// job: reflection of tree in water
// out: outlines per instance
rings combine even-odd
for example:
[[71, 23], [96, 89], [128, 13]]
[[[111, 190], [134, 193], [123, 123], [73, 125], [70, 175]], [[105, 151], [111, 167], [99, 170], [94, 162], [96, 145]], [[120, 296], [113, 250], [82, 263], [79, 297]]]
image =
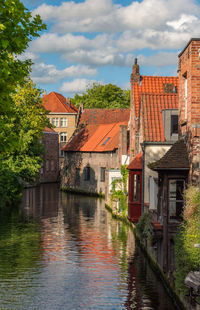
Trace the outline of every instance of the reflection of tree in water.
[[27, 269], [36, 267], [36, 264], [40, 256], [41, 251], [40, 246], [40, 238], [39, 225], [32, 220], [27, 221], [24, 217], [22, 212], [19, 208], [15, 208], [12, 210], [5, 209], [0, 211], [0, 278], [10, 278], [18, 276], [22, 277], [26, 270]]
[[115, 221], [112, 221], [111, 228], [111, 233], [113, 246], [116, 250], [116, 251], [120, 253], [120, 267], [122, 272], [122, 276], [125, 277], [126, 277], [127, 264], [127, 250], [128, 232], [129, 228], [124, 223]]

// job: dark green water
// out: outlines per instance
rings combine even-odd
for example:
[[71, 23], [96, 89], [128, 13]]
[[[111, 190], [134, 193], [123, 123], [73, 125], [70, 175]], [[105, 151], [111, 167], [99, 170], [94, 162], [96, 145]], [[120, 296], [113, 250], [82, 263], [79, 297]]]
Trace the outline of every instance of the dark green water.
[[54, 310], [103, 309], [172, 310], [176, 310], [161, 283], [150, 269], [147, 262], [140, 251], [135, 245], [134, 236], [125, 225], [112, 219], [109, 213], [105, 210], [104, 201], [99, 199], [65, 194], [58, 191], [57, 185], [49, 184], [37, 188], [25, 190], [21, 210], [1, 212], [0, 223], [0, 309], [26, 310], [30, 309], [39, 310]]

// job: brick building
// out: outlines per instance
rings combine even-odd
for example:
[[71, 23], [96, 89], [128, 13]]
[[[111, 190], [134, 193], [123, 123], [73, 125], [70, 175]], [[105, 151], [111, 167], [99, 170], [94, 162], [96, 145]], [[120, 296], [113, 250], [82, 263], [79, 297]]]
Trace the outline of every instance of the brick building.
[[140, 69], [136, 58], [132, 69], [131, 80], [131, 95], [130, 118], [130, 160], [135, 156], [141, 151], [141, 147], [139, 141], [140, 127], [139, 129], [140, 119], [140, 110], [143, 105], [142, 102], [145, 98], [143, 99], [141, 98], [146, 94], [150, 95], [152, 94], [157, 95], [174, 94], [178, 94], [179, 86], [179, 82], [178, 77], [156, 76], [145, 76], [140, 74]]
[[72, 138], [63, 149], [65, 153], [65, 173], [62, 178], [62, 185], [69, 187], [67, 188], [77, 189], [90, 192], [103, 193], [107, 194], [110, 187], [109, 180], [112, 181], [118, 171], [120, 171], [120, 166], [128, 160], [128, 142], [127, 127], [130, 113], [128, 109], [110, 109], [106, 110], [100, 109], [88, 109], [83, 112], [79, 125], [79, 127]]
[[199, 154], [200, 151], [199, 144], [200, 129], [198, 128], [200, 125], [200, 38], [195, 39], [191, 39], [183, 50], [179, 55], [179, 61], [178, 70], [180, 87], [179, 98], [179, 114], [180, 136], [184, 137], [186, 141], [190, 165], [189, 181], [191, 181], [195, 183], [198, 182], [198, 176]]
[[41, 167], [40, 171], [40, 182], [43, 183], [54, 182], [58, 182], [59, 180], [59, 151], [58, 134], [52, 129], [46, 127], [44, 131], [43, 132], [43, 143], [45, 151], [43, 159], [42, 169]]
[[[157, 205], [157, 199], [158, 176], [157, 172], [152, 172], [148, 166], [150, 163], [159, 159], [166, 153], [178, 138], [178, 91], [179, 83], [177, 77], [147, 76], [140, 75], [139, 66], [136, 59], [131, 76], [131, 105], [130, 128], [130, 156], [132, 159], [130, 165], [128, 166], [129, 172], [128, 210], [130, 220], [137, 222], [145, 209], [151, 210], [152, 213], [156, 213]], [[153, 192], [153, 197], [149, 194]]]
[[55, 126], [54, 130], [58, 133], [59, 137], [59, 156], [60, 166], [61, 166], [64, 160], [64, 154], [62, 150], [61, 150], [64, 145], [68, 142], [74, 132], [76, 125], [77, 114], [78, 112], [77, 108], [73, 106], [70, 102], [70, 101], [60, 94], [55, 92], [51, 92], [50, 94], [44, 95], [42, 99], [44, 106], [49, 112], [48, 118], [49, 118], [51, 123]]

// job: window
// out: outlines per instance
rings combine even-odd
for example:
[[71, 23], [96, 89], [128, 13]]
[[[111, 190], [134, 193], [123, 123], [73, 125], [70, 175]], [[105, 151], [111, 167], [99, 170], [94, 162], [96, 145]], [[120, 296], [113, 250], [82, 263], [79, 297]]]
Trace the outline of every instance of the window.
[[184, 76], [185, 80], [185, 119], [187, 119], [187, 72]]
[[61, 127], [67, 127], [67, 118], [61, 118]]
[[61, 157], [64, 157], [64, 151], [62, 149], [60, 155], [61, 153]]
[[84, 170], [84, 181], [89, 181], [90, 179], [90, 167], [85, 167]]
[[60, 141], [63, 142], [67, 142], [67, 133], [61, 133], [60, 136]]
[[169, 180], [169, 204], [168, 209], [169, 221], [174, 221], [181, 220], [181, 217], [183, 209], [183, 204], [184, 202], [183, 197], [183, 193], [185, 185], [185, 181], [180, 179], [181, 180]]
[[52, 118], [52, 123], [55, 127], [59, 127], [59, 119], [57, 118]]
[[140, 175], [134, 174], [133, 177], [133, 201], [138, 202], [140, 201]]
[[178, 115], [171, 115], [171, 135], [174, 134], [178, 134]]
[[46, 160], [46, 171], [49, 171], [49, 160]]
[[51, 160], [51, 171], [54, 171], [54, 160]]
[[101, 167], [101, 182], [105, 182], [105, 174], [106, 168], [105, 167]]
[[106, 139], [102, 145], [103, 147], [110, 139], [110, 137], [106, 138]]
[[80, 182], [80, 168], [76, 168], [75, 173], [75, 180], [76, 182]]

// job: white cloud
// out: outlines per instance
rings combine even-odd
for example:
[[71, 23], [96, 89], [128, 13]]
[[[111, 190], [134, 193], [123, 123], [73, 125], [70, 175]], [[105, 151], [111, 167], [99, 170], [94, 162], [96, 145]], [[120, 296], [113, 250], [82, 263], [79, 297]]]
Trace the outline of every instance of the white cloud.
[[36, 9], [33, 13], [36, 14], [36, 13], [40, 14], [44, 21], [49, 21], [54, 22], [53, 30], [57, 32], [116, 32], [128, 30], [151, 28], [156, 29], [165, 27], [167, 22], [169, 22], [180, 16], [180, 14], [199, 14], [199, 7], [196, 5], [195, 0], [153, 0], [133, 1], [130, 5], [126, 6], [114, 5], [111, 0], [86, 0], [85, 2], [79, 3], [71, 2], [64, 2], [59, 6], [54, 6], [43, 4]]
[[[75, 80], [68, 82], [64, 82], [60, 88], [61, 93], [62, 92], [69, 93], [80, 93], [85, 92], [88, 87], [92, 87], [93, 83], [94, 83], [98, 82], [94, 80], [82, 79], [75, 79]], [[101, 81], [100, 83], [102, 83]]]
[[42, 84], [54, 83], [57, 82], [57, 83], [61, 80], [65, 78], [79, 77], [84, 76], [93, 76], [97, 74], [97, 70], [93, 68], [89, 68], [88, 66], [80, 66], [82, 65], [75, 66], [71, 66], [61, 70], [56, 69], [56, 66], [52, 65], [47, 65], [44, 63], [39, 63], [32, 66], [32, 72], [31, 76], [35, 83]]
[[187, 31], [190, 27], [190, 25], [195, 23], [198, 22], [198, 18], [196, 16], [192, 15], [190, 15], [182, 14], [179, 19], [167, 22], [167, 25], [171, 27], [175, 30], [180, 31]]

